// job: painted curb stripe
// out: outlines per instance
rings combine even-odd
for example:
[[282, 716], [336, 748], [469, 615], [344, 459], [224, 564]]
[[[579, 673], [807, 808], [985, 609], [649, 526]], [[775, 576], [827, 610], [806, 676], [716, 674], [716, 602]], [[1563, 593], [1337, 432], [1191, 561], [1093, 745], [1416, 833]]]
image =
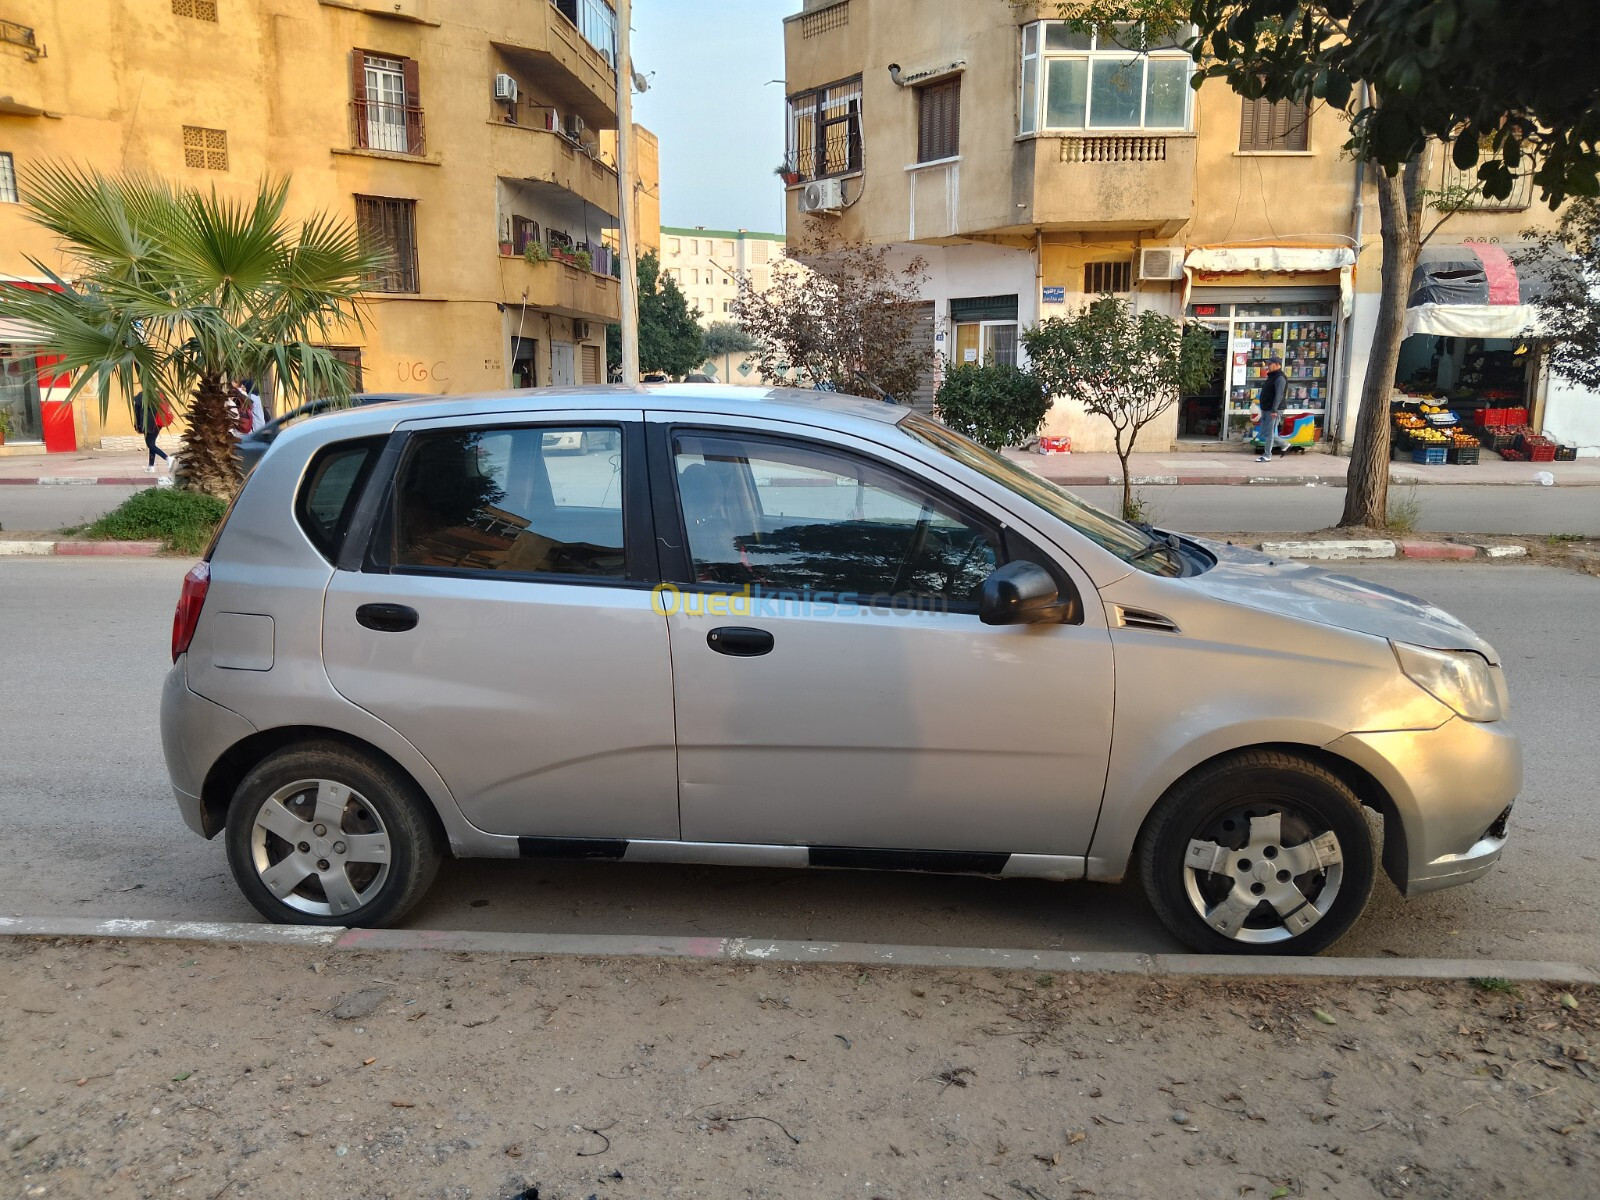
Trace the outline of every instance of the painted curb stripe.
[[652, 957], [704, 960], [1021, 970], [1070, 974], [1131, 974], [1152, 977], [1258, 977], [1312, 979], [1371, 978], [1453, 980], [1494, 976], [1524, 982], [1600, 984], [1600, 971], [1574, 963], [1506, 960], [1339, 958], [1090, 952], [786, 941], [754, 938], [678, 937], [430, 930], [321, 928], [247, 923], [41, 917], [0, 919], [0, 936], [33, 938], [76, 937], [261, 944], [366, 951], [448, 951], [531, 956]]

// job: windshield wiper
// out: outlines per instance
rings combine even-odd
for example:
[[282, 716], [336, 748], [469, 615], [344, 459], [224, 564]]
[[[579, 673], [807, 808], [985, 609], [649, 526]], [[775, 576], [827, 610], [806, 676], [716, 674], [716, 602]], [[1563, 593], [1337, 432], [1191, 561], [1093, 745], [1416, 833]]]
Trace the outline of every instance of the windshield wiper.
[[1127, 561], [1134, 562], [1149, 556], [1158, 550], [1164, 550], [1168, 552], [1174, 565], [1182, 566], [1181, 543], [1175, 534], [1162, 532], [1147, 523], [1133, 521], [1132, 525], [1151, 539], [1148, 545], [1135, 552]]

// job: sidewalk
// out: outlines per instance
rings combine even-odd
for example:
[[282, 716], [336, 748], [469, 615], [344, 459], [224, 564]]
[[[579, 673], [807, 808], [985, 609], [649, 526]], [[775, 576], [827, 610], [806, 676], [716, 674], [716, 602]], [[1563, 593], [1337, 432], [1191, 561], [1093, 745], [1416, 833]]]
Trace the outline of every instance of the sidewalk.
[[[1270, 464], [1258, 463], [1249, 452], [1175, 452], [1167, 453], [1137, 453], [1130, 457], [1130, 470], [1136, 486], [1245, 484], [1250, 485], [1322, 485], [1344, 487], [1349, 458], [1321, 453], [1304, 453], [1278, 457]], [[1558, 486], [1600, 486], [1600, 457], [1553, 463], [1507, 462], [1485, 449], [1479, 464], [1468, 466], [1450, 465], [1424, 466], [1405, 461], [1390, 462], [1390, 480], [1396, 484], [1536, 486], [1536, 474], [1548, 470]], [[1064, 487], [1121, 484], [1121, 465], [1113, 453], [1096, 453], [1052, 455], [1007, 450], [1005, 455]]]
[[1208, 978], [472, 953], [55, 938], [1, 944], [0, 1175], [10, 1196], [299, 1200], [307, 1195], [572, 1200], [814, 1196], [896, 1200], [941, 1196], [1021, 1200], [1150, 1196], [1220, 1197], [1571, 1196], [1586, 1192], [1600, 1144], [1600, 988], [1554, 984], [1351, 979]]
[[[1257, 463], [1249, 452], [1135, 453], [1130, 462], [1135, 485], [1222, 484], [1344, 485], [1349, 459], [1328, 454], [1308, 453], [1281, 457], [1270, 464]], [[144, 471], [146, 455], [142, 451], [84, 451], [71, 454], [0, 456], [0, 484], [146, 484], [151, 478]], [[1424, 466], [1398, 461], [1390, 464], [1390, 480], [1400, 484], [1534, 485], [1537, 472], [1548, 471], [1559, 485], [1600, 486], [1600, 457], [1555, 463], [1505, 462], [1486, 449], [1479, 464], [1471, 466]], [[1121, 482], [1120, 464], [1113, 453], [1046, 455], [1009, 450], [1006, 455], [1064, 486], [1094, 486]]]

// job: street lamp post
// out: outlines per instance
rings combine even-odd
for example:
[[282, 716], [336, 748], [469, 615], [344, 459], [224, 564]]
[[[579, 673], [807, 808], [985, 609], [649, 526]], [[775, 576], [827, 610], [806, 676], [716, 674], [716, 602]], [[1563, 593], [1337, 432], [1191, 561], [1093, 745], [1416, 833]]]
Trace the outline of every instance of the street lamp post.
[[632, 228], [633, 212], [633, 190], [631, 176], [631, 83], [632, 75], [630, 42], [631, 0], [618, 0], [618, 35], [616, 68], [618, 129], [617, 150], [618, 189], [619, 193], [618, 235], [621, 278], [620, 307], [621, 383], [636, 386], [639, 382], [637, 270]]

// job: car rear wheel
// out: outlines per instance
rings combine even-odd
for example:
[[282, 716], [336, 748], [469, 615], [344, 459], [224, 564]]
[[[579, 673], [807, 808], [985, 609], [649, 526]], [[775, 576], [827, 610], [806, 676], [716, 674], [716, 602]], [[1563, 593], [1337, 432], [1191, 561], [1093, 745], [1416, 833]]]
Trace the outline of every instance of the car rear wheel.
[[1335, 943], [1362, 914], [1372, 890], [1376, 857], [1372, 832], [1358, 800], [1341, 779], [1314, 763], [1283, 752], [1250, 751], [1215, 763], [1180, 783], [1157, 805], [1148, 822], [1139, 848], [1139, 869], [1148, 899], [1168, 929], [1189, 947], [1204, 952], [1263, 954], [1316, 954]]
[[315, 743], [276, 752], [256, 767], [238, 787], [227, 815], [226, 844], [231, 870], [248, 901], [271, 922], [312, 925], [381, 926], [397, 922], [427, 891], [443, 856], [443, 840], [428, 802], [410, 781], [394, 769], [335, 743]]

